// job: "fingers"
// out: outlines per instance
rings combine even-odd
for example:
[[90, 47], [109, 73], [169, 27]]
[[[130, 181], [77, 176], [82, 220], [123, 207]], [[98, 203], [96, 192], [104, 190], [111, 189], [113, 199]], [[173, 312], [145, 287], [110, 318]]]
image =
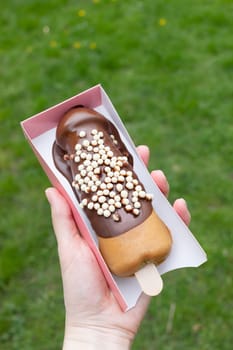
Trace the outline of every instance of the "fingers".
[[174, 208], [177, 213], [188, 227], [189, 223], [190, 224], [191, 219], [191, 215], [187, 206], [186, 201], [182, 198], [180, 198], [175, 201], [173, 205]]
[[[166, 177], [162, 170], [155, 170], [151, 172], [151, 175], [154, 181], [165, 196], [168, 197], [170, 187]], [[191, 216], [187, 206], [186, 201], [182, 198], [175, 201], [173, 206], [175, 210], [187, 226], [188, 225], [189, 225], [191, 220]], [[146, 166], [148, 166], [150, 152], [148, 147], [146, 145], [142, 145], [137, 147], [137, 150], [139, 155], [143, 161]]]
[[[182, 198], [180, 198], [175, 201], [173, 206], [175, 210], [187, 226], [189, 225], [191, 220], [191, 216], [187, 206], [186, 201]], [[165, 196], [168, 196], [169, 192], [169, 184], [164, 173], [160, 170], [156, 170], [152, 171], [151, 175], [154, 181]]]
[[50, 204], [51, 208], [51, 213], [53, 226], [58, 243], [71, 238], [79, 232], [74, 221], [71, 210], [68, 204], [64, 198], [59, 192], [59, 191], [54, 188], [48, 188], [45, 192], [47, 198]]
[[141, 145], [137, 147], [137, 151], [140, 157], [146, 166], [148, 166], [150, 153], [149, 148], [145, 145]]
[[[160, 189], [164, 194], [164, 195], [168, 196], [169, 192], [169, 184], [164, 173], [160, 170], [156, 170], [152, 171], [151, 175], [154, 181]], [[140, 157], [146, 166], [148, 166], [149, 160], [150, 152], [149, 148], [145, 145], [141, 145], [137, 147], [137, 151]]]
[[155, 170], [151, 172], [151, 175], [154, 181], [157, 185], [163, 194], [167, 197], [169, 193], [169, 184], [166, 177], [162, 171], [160, 170]]

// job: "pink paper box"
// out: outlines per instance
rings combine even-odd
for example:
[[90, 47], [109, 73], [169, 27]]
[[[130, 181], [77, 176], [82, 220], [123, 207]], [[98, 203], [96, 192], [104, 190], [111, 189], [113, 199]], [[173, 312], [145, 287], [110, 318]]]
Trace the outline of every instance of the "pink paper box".
[[133, 307], [136, 303], [141, 293], [141, 289], [135, 277], [124, 278], [120, 278], [111, 274], [100, 253], [98, 247], [98, 240], [92, 228], [80, 206], [68, 182], [55, 167], [52, 158], [52, 146], [55, 139], [55, 132], [57, 124], [60, 119], [67, 110], [77, 105], [83, 105], [96, 110], [101, 113], [113, 123], [117, 128], [121, 137], [130, 153], [133, 157], [136, 171], [139, 178], [145, 186], [146, 191], [154, 194], [153, 206], [156, 212], [169, 228], [171, 232], [173, 240], [173, 244], [171, 252], [167, 259], [157, 267], [161, 275], [172, 270], [184, 267], [197, 267], [207, 260], [205, 252], [201, 247], [188, 228], [180, 218], [152, 180], [150, 174], [137, 154], [136, 149], [115, 109], [106, 93], [100, 84], [77, 95], [36, 115], [21, 122], [22, 129], [30, 145], [53, 186], [57, 188], [65, 197], [71, 206], [74, 217], [79, 228], [83, 236], [93, 251], [99, 264], [110, 287], [121, 307], [125, 311]]

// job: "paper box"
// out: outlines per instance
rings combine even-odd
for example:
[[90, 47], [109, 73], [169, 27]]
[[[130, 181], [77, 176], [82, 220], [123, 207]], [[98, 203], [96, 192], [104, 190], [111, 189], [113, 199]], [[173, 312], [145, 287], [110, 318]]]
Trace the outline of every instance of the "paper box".
[[172, 250], [166, 260], [157, 267], [161, 275], [172, 270], [185, 267], [197, 267], [206, 261], [206, 254], [190, 231], [177, 214], [151, 178], [150, 174], [137, 154], [135, 147], [111, 102], [101, 85], [96, 86], [42, 112], [22, 122], [21, 125], [24, 133], [29, 143], [51, 182], [66, 198], [70, 205], [77, 224], [83, 236], [90, 246], [93, 251], [110, 287], [121, 307], [125, 311], [133, 307], [136, 303], [141, 293], [141, 289], [135, 277], [121, 278], [112, 275], [108, 269], [98, 249], [98, 240], [93, 230], [79, 204], [68, 182], [55, 167], [52, 157], [52, 146], [55, 139], [55, 131], [58, 122], [65, 112], [74, 106], [81, 105], [94, 109], [101, 113], [113, 123], [118, 130], [122, 140], [133, 157], [134, 161], [134, 167], [139, 178], [144, 185], [147, 192], [154, 193], [153, 206], [158, 215], [170, 229], [173, 240]]

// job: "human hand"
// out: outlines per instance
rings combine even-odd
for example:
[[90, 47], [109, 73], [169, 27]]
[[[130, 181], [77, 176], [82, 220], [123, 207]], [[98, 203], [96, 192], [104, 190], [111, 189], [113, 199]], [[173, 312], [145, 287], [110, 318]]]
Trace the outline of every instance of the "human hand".
[[[78, 228], [74, 222], [70, 208], [62, 195], [54, 188], [50, 188], [46, 190], [46, 195], [51, 206], [51, 212], [53, 225], [58, 245], [58, 250], [62, 276], [66, 314], [66, 325], [63, 350], [88, 349], [100, 349], [129, 349], [149, 304], [150, 299], [147, 295], [142, 294], [134, 308], [125, 313], [120, 308], [117, 302], [108, 287], [104, 277], [94, 255], [88, 245], [80, 235]], [[167, 196], [169, 192], [169, 185], [162, 171], [158, 170], [151, 173], [153, 179], [163, 193]], [[188, 225], [190, 221], [190, 215], [184, 200], [179, 198], [174, 204], [174, 208], [186, 224]], [[149, 149], [145, 146], [139, 146], [138, 153], [147, 166], [149, 158]]]

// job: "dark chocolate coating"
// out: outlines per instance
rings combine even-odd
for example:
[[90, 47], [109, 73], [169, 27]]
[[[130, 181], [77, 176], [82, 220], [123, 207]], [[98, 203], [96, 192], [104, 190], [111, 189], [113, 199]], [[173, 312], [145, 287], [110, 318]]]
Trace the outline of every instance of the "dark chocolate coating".
[[[109, 146], [115, 157], [127, 155], [128, 160], [127, 164], [124, 164], [123, 169], [133, 172], [133, 177], [138, 180], [140, 185], [144, 188], [133, 169], [133, 157], [131, 156], [123, 143], [115, 126], [102, 115], [91, 109], [83, 107], [74, 107], [65, 114], [61, 119], [57, 127], [56, 136], [56, 140], [53, 147], [53, 158], [56, 166], [61, 173], [67, 178], [71, 185], [79, 171], [77, 165], [73, 159], [64, 160], [64, 155], [71, 155], [75, 153], [75, 148], [76, 144], [81, 142], [79, 134], [81, 130], [86, 132], [85, 139], [91, 141], [91, 133], [93, 129], [103, 132], [103, 137], [105, 146]], [[116, 213], [120, 216], [120, 221], [114, 221], [112, 216], [106, 218], [97, 214], [96, 210], [91, 210], [86, 207], [83, 208], [96, 234], [102, 237], [114, 237], [128, 231], [141, 223], [148, 218], [152, 211], [152, 206], [150, 201], [145, 199], [141, 201], [140, 214], [136, 216], [131, 212], [127, 212], [124, 208], [117, 209]], [[93, 192], [87, 193], [73, 188], [79, 203], [84, 198], [91, 199]], [[103, 181], [106, 175], [101, 168], [100, 180]], [[115, 140], [118, 140], [116, 145], [110, 135], [114, 135]]]

